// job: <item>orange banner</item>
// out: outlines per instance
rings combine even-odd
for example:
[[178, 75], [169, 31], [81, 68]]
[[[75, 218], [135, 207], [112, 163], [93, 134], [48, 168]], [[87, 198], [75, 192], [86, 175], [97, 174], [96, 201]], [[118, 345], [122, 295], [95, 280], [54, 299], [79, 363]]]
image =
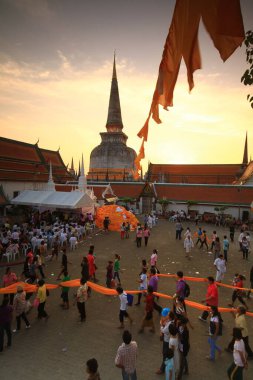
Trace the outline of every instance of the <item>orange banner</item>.
[[[0, 288], [0, 294], [4, 294], [17, 293], [17, 286], [22, 286], [24, 290], [28, 293], [36, 292], [39, 286], [35, 285], [32, 285], [22, 282], [18, 282], [5, 288]], [[89, 281], [87, 281], [87, 285], [96, 292], [106, 295], [112, 296], [116, 296], [117, 294], [116, 290], [107, 288]], [[59, 284], [46, 284], [46, 289], [51, 290], [58, 288], [61, 288], [62, 286], [67, 287], [76, 287], [80, 286], [80, 279], [73, 280], [67, 281]], [[202, 304], [189, 300], [185, 300], [186, 305], [199, 310], [210, 310], [210, 308]], [[154, 292], [153, 294], [160, 297], [165, 299], [172, 300], [174, 296], [172, 296], [157, 292]], [[227, 308], [219, 307], [219, 312], [229, 312], [236, 310], [232, 308]], [[137, 290], [125, 290], [126, 293], [133, 294], [143, 293], [143, 291]], [[246, 315], [253, 317], [253, 312], [246, 312]], [[186, 280], [195, 279], [197, 278], [191, 277], [185, 277]], [[164, 276], [176, 277], [176, 275], [160, 275], [161, 277]], [[207, 279], [201, 279], [205, 281]]]

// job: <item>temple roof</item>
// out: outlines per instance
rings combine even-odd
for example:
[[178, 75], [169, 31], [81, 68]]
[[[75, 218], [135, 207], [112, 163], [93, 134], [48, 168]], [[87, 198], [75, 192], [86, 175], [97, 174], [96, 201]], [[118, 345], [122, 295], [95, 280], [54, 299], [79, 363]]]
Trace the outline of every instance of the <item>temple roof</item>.
[[[161, 199], [166, 198], [171, 201], [178, 202], [186, 202], [192, 200], [204, 204], [210, 204], [241, 205], [251, 206], [250, 205], [253, 199], [253, 187], [229, 185], [210, 185], [188, 184], [153, 184], [155, 192], [157, 195], [157, 199]], [[125, 182], [111, 183], [112, 190], [117, 197], [131, 197], [137, 199], [142, 195], [147, 183], [141, 182], [137, 183]], [[99, 187], [94, 186], [90, 184], [88, 186], [92, 186], [95, 194], [98, 199], [102, 199], [101, 196], [102, 193]]]
[[242, 164], [197, 164], [193, 165], [189, 164], [152, 164], [150, 163], [148, 172], [149, 180], [152, 181], [162, 182], [177, 183], [190, 183], [231, 184], [236, 180], [242, 168]]
[[195, 201], [199, 203], [216, 204], [225, 204], [246, 205], [250, 205], [253, 199], [253, 187], [245, 187], [230, 185], [214, 185], [172, 184], [156, 184], [155, 186], [157, 193], [159, 199], [165, 197], [170, 200], [175, 202], [182, 201]]
[[47, 182], [48, 180], [50, 162], [52, 163], [53, 175], [55, 182], [64, 183], [73, 180], [73, 176], [68, 171], [60, 155], [59, 151], [53, 151], [39, 148], [37, 144], [30, 144], [23, 142], [0, 137], [0, 181], [17, 181]]

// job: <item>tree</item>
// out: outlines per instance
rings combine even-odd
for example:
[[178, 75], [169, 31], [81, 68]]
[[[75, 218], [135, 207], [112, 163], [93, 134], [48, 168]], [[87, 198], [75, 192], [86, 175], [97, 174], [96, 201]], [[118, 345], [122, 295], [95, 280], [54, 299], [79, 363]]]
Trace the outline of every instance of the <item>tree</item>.
[[[246, 39], [245, 37], [244, 43], [246, 47], [246, 62], [248, 63], [250, 67], [245, 72], [241, 78], [241, 81], [245, 86], [253, 84], [253, 31], [248, 31], [246, 34]], [[251, 105], [252, 109], [253, 107], [253, 96], [252, 96], [248, 93], [247, 98], [247, 99]]]
[[158, 199], [157, 203], [161, 205], [162, 209], [162, 214], [164, 217], [168, 204], [169, 204], [169, 200], [165, 198], [166, 199]]
[[189, 200], [185, 203], [187, 203], [187, 214], [189, 214], [189, 209], [190, 211], [191, 206], [197, 205], [198, 203], [198, 202], [193, 200]]
[[219, 214], [223, 215], [225, 210], [229, 207], [223, 206], [220, 207], [215, 207], [214, 210]]
[[128, 203], [130, 203], [134, 202], [134, 198], [130, 197], [121, 197], [117, 200], [123, 203], [126, 209], [128, 207]]

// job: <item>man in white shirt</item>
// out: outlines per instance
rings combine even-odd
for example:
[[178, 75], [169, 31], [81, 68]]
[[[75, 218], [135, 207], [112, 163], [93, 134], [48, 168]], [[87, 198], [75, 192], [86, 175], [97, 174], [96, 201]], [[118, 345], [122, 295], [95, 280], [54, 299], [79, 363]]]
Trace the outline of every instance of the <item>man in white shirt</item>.
[[120, 311], [119, 316], [120, 324], [119, 328], [124, 328], [124, 317], [128, 318], [131, 324], [133, 323], [133, 319], [130, 316], [127, 311], [127, 303], [128, 305], [127, 295], [123, 290], [123, 288], [119, 286], [119, 287], [116, 288], [116, 290], [119, 296], [120, 302]]
[[226, 272], [226, 262], [222, 254], [220, 254], [218, 258], [214, 260], [214, 265], [216, 268], [216, 282], [221, 282], [223, 279]]

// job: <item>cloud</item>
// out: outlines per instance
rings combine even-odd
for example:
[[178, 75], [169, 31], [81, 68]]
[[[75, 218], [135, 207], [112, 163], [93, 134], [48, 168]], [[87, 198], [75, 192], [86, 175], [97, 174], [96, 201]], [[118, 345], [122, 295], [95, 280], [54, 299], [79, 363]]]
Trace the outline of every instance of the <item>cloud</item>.
[[50, 19], [53, 13], [49, 6], [49, 1], [47, 0], [8, 0], [9, 4], [23, 12], [31, 17], [35, 18], [46, 19]]
[[[34, 143], [40, 136], [40, 145], [46, 148], [56, 150], [60, 144], [62, 156], [69, 163], [73, 155], [76, 162], [83, 151], [87, 170], [91, 150], [100, 143], [99, 133], [105, 131], [112, 72], [112, 60], [108, 59], [98, 65], [92, 56], [80, 63], [78, 70], [72, 62], [72, 58], [61, 50], [57, 50], [58, 64], [54, 69], [43, 64], [35, 65], [24, 62], [16, 62], [8, 57], [0, 57], [0, 133], [8, 137]], [[190, 95], [185, 76], [180, 76], [175, 90], [174, 107], [168, 112], [161, 110], [162, 124], [158, 126], [152, 120], [150, 124], [149, 140], [146, 146], [146, 162], [166, 163], [173, 162], [218, 162], [241, 162], [241, 149], [237, 149], [239, 138], [243, 141], [245, 130], [250, 130], [250, 120], [251, 110], [244, 98], [243, 87], [218, 86], [216, 81], [199, 81]], [[128, 145], [139, 151], [140, 141], [136, 135], [147, 117], [155, 85], [156, 77], [137, 71], [134, 63], [124, 58], [117, 60], [117, 68], [124, 132], [129, 136]]]

